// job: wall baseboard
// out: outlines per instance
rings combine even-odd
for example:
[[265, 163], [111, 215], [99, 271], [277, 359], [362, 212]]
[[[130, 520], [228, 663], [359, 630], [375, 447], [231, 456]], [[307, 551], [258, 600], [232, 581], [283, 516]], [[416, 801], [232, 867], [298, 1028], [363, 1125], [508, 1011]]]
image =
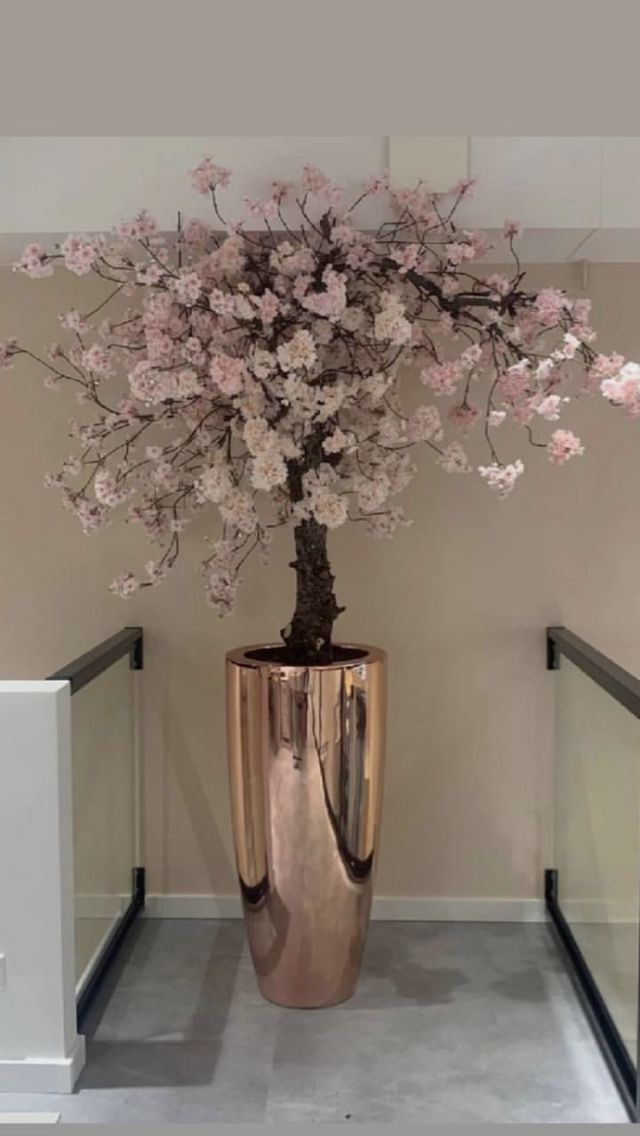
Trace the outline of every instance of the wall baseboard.
[[582, 898], [580, 899], [562, 899], [561, 904], [562, 913], [570, 923], [591, 924], [622, 924], [631, 926], [638, 925], [638, 903], [636, 898], [607, 900], [601, 899]]
[[48, 1123], [57, 1124], [60, 1120], [60, 1113], [50, 1112], [0, 1112], [0, 1124], [31, 1124]]
[[43, 1093], [66, 1094], [73, 1092], [75, 1082], [85, 1064], [85, 1040], [83, 1036], [76, 1036], [71, 1055], [60, 1058], [48, 1058], [0, 1059], [0, 1093]]
[[[380, 897], [373, 900], [372, 919], [378, 921], [417, 921], [508, 922], [541, 922], [545, 920], [544, 900], [531, 898], [499, 898], [485, 897], [475, 898], [441, 897]], [[237, 919], [242, 916], [240, 897], [229, 895], [195, 894], [149, 894], [146, 899], [144, 915], [148, 918], [219, 919]]]

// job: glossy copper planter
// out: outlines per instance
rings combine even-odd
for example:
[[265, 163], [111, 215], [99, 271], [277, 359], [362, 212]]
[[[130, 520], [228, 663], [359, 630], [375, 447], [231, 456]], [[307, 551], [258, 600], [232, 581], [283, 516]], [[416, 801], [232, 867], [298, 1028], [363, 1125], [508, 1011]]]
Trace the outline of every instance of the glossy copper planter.
[[326, 666], [285, 666], [269, 660], [269, 647], [246, 647], [227, 654], [227, 727], [234, 838], [246, 928], [260, 990], [268, 1000], [291, 1007], [321, 1007], [350, 998], [356, 986], [368, 925], [381, 813], [385, 731], [385, 652], [364, 646], [349, 648], [354, 657]]

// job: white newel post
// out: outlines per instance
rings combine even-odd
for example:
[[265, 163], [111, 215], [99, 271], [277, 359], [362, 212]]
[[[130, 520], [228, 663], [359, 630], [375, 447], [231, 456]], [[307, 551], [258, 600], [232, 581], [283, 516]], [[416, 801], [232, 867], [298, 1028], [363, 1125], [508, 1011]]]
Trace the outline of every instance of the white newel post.
[[76, 1031], [70, 689], [66, 681], [1, 681], [0, 686], [0, 1014], [0, 1091], [70, 1092], [84, 1063], [84, 1039]]

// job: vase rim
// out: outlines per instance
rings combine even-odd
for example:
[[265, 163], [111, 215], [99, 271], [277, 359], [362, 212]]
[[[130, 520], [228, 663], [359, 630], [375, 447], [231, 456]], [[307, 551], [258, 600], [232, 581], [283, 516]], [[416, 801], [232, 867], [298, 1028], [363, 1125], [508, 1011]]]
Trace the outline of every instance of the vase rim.
[[385, 661], [386, 653], [383, 649], [373, 646], [349, 642], [336, 642], [334, 646], [359, 653], [354, 657], [323, 664], [290, 664], [268, 659], [259, 659], [251, 656], [252, 652], [282, 650], [282, 643], [262, 643], [247, 645], [235, 648], [226, 653], [226, 662], [240, 666], [262, 668], [272, 668], [291, 672], [353, 669], [366, 664]]

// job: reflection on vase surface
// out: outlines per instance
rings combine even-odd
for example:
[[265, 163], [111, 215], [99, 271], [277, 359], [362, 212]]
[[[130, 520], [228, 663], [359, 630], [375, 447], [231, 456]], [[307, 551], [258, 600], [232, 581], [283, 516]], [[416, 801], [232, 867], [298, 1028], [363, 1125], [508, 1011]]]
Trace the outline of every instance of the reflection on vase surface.
[[227, 722], [234, 837], [246, 928], [260, 989], [266, 998], [283, 1005], [306, 1007], [335, 1004], [349, 997], [355, 988], [368, 925], [381, 810], [385, 723], [385, 657], [382, 651], [361, 647], [358, 656], [345, 662], [315, 667], [295, 667], [251, 659], [252, 647], [230, 652], [227, 658]]

